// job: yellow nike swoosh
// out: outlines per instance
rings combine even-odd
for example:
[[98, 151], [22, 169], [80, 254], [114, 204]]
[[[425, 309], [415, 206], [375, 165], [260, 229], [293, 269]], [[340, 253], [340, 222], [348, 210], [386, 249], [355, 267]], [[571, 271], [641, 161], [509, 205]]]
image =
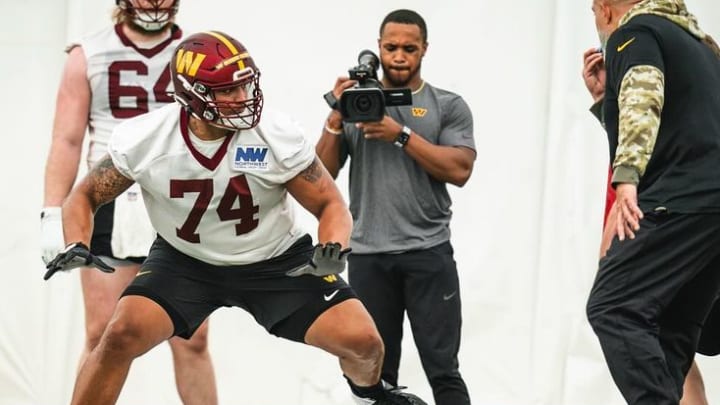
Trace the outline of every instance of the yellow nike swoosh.
[[622, 51], [637, 38], [634, 37], [622, 44], [617, 47], [617, 52], [621, 52]]
[[136, 276], [137, 277], [147, 274], [151, 273], [153, 271], [141, 271], [143, 272], [138, 272]]

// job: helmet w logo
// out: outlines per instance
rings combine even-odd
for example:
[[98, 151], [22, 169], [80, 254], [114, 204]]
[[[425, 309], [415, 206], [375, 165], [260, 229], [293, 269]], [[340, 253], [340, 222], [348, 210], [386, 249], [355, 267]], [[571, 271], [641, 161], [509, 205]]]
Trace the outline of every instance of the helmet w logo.
[[182, 74], [186, 74], [191, 77], [194, 77], [196, 75], [199, 68], [206, 56], [205, 54], [197, 53], [197, 54], [191, 51], [186, 51], [183, 49], [179, 49], [176, 56], [176, 69], [177, 73]]

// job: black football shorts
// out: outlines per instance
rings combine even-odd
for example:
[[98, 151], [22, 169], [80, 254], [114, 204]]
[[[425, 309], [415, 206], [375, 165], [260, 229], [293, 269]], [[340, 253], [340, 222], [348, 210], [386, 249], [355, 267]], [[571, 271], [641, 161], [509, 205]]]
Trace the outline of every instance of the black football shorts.
[[697, 352], [709, 356], [714, 356], [720, 354], [720, 299], [717, 299], [705, 321], [701, 334], [698, 347]]
[[188, 339], [206, 318], [219, 307], [240, 307], [249, 312], [268, 331], [277, 336], [304, 343], [305, 333], [319, 315], [329, 308], [345, 300], [356, 297], [354, 292], [340, 276], [317, 277], [310, 275], [295, 277], [286, 276], [286, 272], [310, 260], [313, 247], [311, 236], [305, 235], [278, 257], [247, 265], [219, 266], [209, 264], [184, 254], [158, 236], [137, 276], [123, 294], [144, 296], [156, 302], [167, 312], [174, 324], [174, 335]]

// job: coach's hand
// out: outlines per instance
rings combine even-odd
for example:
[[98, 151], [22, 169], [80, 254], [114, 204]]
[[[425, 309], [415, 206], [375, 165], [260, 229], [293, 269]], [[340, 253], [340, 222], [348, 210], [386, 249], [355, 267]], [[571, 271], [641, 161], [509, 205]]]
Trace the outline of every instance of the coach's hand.
[[351, 248], [342, 249], [342, 246], [338, 243], [330, 242], [325, 244], [317, 244], [314, 248], [312, 256], [309, 262], [287, 272], [286, 275], [294, 277], [306, 274], [317, 276], [324, 276], [334, 274], [339, 274], [345, 270], [347, 259], [347, 254], [351, 252]]
[[626, 238], [635, 239], [635, 234], [640, 228], [640, 221], [643, 217], [643, 213], [638, 205], [637, 192], [637, 186], [629, 183], [622, 183], [616, 186], [616, 191], [617, 219], [616, 224], [618, 239], [623, 242]]
[[44, 276], [44, 280], [47, 280], [58, 271], [68, 271], [80, 267], [95, 267], [104, 272], [111, 273], [116, 270], [109, 266], [91, 253], [86, 245], [80, 242], [76, 242], [69, 245], [52, 260], [46, 265], [47, 271]]

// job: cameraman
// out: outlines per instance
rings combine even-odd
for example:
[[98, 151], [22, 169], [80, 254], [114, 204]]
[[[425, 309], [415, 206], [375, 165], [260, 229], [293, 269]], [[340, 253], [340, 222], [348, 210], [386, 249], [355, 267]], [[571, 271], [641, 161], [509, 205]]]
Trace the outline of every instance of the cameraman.
[[[467, 387], [460, 374], [457, 357], [461, 332], [461, 306], [458, 276], [450, 239], [451, 202], [446, 183], [462, 187], [470, 177], [476, 155], [471, 111], [462, 98], [456, 94], [431, 86], [420, 77], [421, 61], [428, 47], [426, 23], [421, 16], [410, 10], [396, 10], [387, 15], [380, 26], [379, 50], [383, 76], [380, 83], [386, 88], [409, 87], [412, 91], [412, 106], [387, 107], [385, 115], [380, 122], [344, 123], [341, 113], [335, 109], [330, 112], [315, 151], [334, 178], [350, 155], [351, 161], [349, 180], [350, 209], [355, 222], [351, 240], [353, 252], [348, 258], [350, 283], [375, 320], [386, 347], [382, 377], [388, 384], [397, 385], [404, 314], [406, 310], [426, 375], [432, 387], [436, 405], [470, 405]], [[357, 83], [342, 76], [337, 79], [329, 103], [342, 97], [342, 93]]]

